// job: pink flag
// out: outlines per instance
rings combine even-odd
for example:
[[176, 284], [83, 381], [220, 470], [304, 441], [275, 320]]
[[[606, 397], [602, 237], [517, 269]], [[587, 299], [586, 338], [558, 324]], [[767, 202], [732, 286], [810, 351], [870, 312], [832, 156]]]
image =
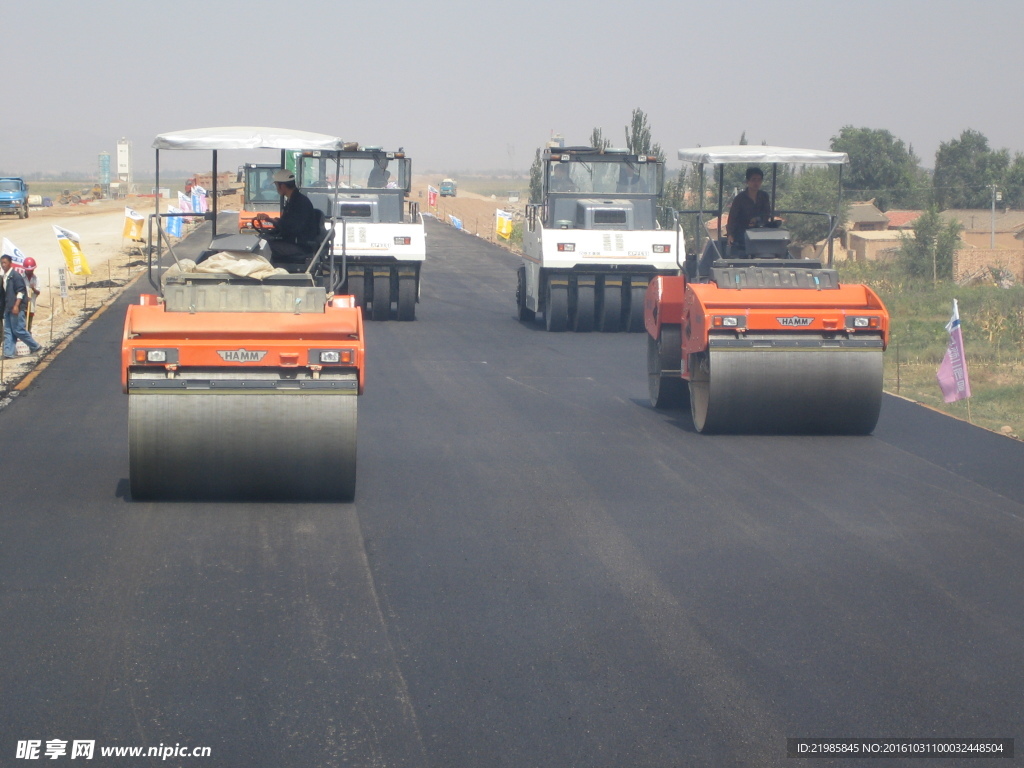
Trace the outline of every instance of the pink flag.
[[970, 397], [971, 393], [965, 356], [957, 300], [954, 299], [952, 317], [946, 327], [950, 337], [946, 352], [937, 374], [937, 377], [945, 402], [949, 403]]
[[433, 207], [436, 206], [437, 198], [438, 194], [438, 190], [428, 184], [428, 191], [427, 202], [429, 207]]

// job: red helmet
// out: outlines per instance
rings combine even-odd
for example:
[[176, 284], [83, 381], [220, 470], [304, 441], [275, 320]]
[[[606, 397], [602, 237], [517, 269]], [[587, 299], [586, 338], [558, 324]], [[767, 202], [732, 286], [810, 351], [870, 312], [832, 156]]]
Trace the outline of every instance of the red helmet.
[[37, 265], [35, 259], [31, 257], [26, 257], [23, 262], [23, 267], [25, 271], [33, 271]]

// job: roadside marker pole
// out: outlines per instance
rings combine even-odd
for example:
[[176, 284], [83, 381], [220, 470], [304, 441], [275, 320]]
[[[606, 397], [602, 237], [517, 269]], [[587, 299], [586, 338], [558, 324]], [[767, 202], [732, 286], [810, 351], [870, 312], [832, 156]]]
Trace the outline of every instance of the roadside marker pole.
[[49, 341], [51, 345], [53, 340], [54, 325], [55, 303], [53, 293], [53, 284], [50, 272], [52, 271], [48, 267], [47, 274], [50, 299], [50, 328]]

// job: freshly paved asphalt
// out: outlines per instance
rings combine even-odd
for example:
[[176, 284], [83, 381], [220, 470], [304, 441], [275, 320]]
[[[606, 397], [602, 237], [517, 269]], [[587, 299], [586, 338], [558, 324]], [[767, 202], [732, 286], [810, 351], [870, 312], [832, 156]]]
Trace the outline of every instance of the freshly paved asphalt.
[[118, 353], [126, 293], [0, 414], [5, 444], [0, 512], [0, 765], [31, 765], [14, 757], [18, 740], [95, 740], [98, 746], [208, 745], [206, 759], [93, 759], [92, 765], [289, 766], [683, 766], [786, 765], [786, 736], [1018, 736], [1024, 712], [1024, 445], [888, 396], [874, 437], [701, 437], [685, 412], [655, 412], [646, 402], [644, 335], [551, 334], [513, 319], [516, 257], [471, 236], [432, 223], [417, 322], [367, 323], [368, 379], [360, 410], [358, 489], [355, 504], [150, 504], [127, 498], [127, 397], [120, 392]]

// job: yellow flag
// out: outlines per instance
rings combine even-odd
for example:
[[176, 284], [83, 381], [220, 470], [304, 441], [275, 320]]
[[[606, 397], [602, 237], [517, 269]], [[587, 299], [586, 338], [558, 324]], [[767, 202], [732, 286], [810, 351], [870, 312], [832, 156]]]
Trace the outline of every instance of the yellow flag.
[[511, 216], [508, 212], [498, 209], [496, 212], [496, 231], [497, 235], [507, 240], [511, 237], [513, 225]]
[[68, 267], [73, 274], [80, 275], [92, 275], [91, 270], [81, 247], [79, 236], [72, 231], [53, 224], [54, 231]]
[[122, 235], [122, 237], [130, 239], [134, 241], [142, 241], [143, 224], [145, 220], [145, 216], [126, 206], [125, 211], [125, 220]]

